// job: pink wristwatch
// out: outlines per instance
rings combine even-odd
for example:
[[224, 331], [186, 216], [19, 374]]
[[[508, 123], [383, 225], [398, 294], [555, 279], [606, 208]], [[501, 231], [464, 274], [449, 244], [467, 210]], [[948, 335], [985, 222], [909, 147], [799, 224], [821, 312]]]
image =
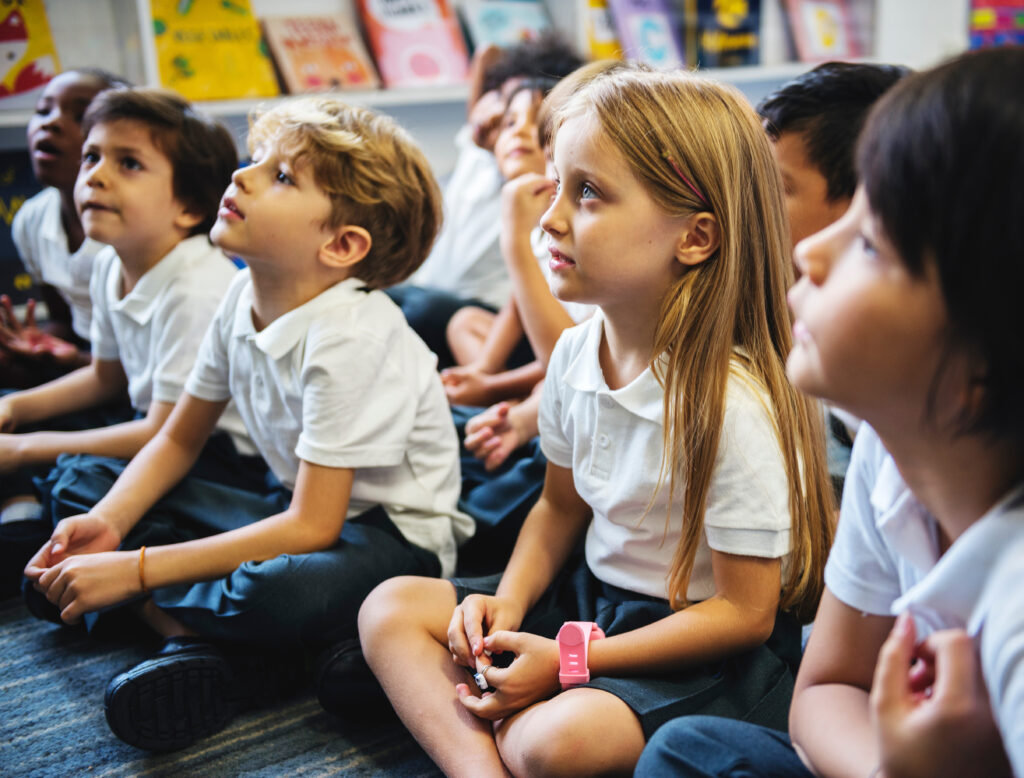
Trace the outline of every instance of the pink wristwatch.
[[587, 660], [589, 641], [604, 638], [604, 633], [595, 622], [567, 621], [561, 627], [556, 638], [560, 655], [560, 665], [559, 680], [563, 690], [586, 683], [591, 679]]

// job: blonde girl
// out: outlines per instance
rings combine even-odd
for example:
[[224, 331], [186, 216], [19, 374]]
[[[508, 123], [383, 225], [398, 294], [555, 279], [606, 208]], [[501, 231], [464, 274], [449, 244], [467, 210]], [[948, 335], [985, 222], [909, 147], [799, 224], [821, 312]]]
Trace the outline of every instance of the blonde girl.
[[[405, 725], [449, 776], [630, 773], [649, 735], [672, 716], [701, 712], [784, 726], [799, 643], [798, 619], [814, 613], [834, 514], [824, 460], [820, 410], [790, 387], [783, 369], [791, 338], [784, 291], [790, 279], [788, 237], [779, 176], [758, 118], [738, 91], [689, 74], [632, 67], [599, 76], [568, 101], [556, 119], [553, 158], [559, 187], [540, 223], [550, 238], [552, 289], [559, 299], [598, 305], [595, 317], [563, 334], [550, 359], [540, 414], [541, 445], [549, 461], [543, 493], [524, 525], [504, 575], [490, 579], [439, 581], [399, 577], [377, 587], [359, 612], [364, 654]], [[586, 652], [569, 640], [574, 631], [590, 641]], [[488, 690], [477, 697], [474, 680]]]

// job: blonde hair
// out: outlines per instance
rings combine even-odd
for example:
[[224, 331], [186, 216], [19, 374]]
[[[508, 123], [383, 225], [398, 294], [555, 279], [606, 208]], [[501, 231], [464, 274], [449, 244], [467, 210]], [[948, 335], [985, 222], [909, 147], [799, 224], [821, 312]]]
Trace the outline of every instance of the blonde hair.
[[442, 222], [441, 193], [426, 158], [411, 136], [389, 117], [329, 97], [315, 96], [292, 99], [251, 117], [248, 144], [250, 152], [269, 138], [281, 143], [296, 165], [308, 163], [316, 183], [328, 196], [333, 204], [326, 228], [334, 228], [349, 224], [364, 227], [373, 238], [370, 250], [357, 266], [357, 276], [371, 288], [385, 287], [401, 282], [414, 272], [426, 258]]
[[651, 369], [664, 389], [664, 451], [661, 482], [669, 475], [669, 512], [677, 489], [683, 488], [683, 527], [666, 585], [673, 608], [687, 606], [686, 591], [704, 526], [704, 516], [724, 415], [726, 385], [732, 370], [753, 383], [767, 396], [788, 479], [792, 551], [779, 605], [806, 621], [812, 618], [823, 588], [823, 569], [834, 531], [834, 497], [826, 468], [823, 417], [819, 404], [797, 392], [787, 380], [784, 363], [791, 346], [791, 322], [785, 296], [792, 279], [788, 229], [780, 175], [757, 115], [741, 93], [731, 87], [681, 71], [656, 71], [637, 65], [616, 69], [597, 77], [577, 92], [559, 114], [560, 120], [582, 113], [594, 117], [656, 203], [668, 213], [680, 215], [709, 210], [719, 220], [720, 244], [713, 256], [684, 273], [664, 294], [655, 339]]
[[584, 64], [558, 82], [545, 97], [537, 113], [537, 120], [539, 140], [542, 148], [549, 146], [552, 139], [558, 112], [576, 92], [599, 75], [628, 67], [623, 60], [601, 59]]

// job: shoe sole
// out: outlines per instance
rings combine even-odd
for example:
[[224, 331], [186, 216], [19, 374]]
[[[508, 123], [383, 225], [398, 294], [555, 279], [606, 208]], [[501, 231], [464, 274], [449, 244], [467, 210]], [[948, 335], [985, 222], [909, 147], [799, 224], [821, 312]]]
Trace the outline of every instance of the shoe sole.
[[222, 730], [236, 713], [236, 706], [230, 701], [231, 671], [226, 661], [221, 657], [202, 654], [191, 656], [179, 654], [151, 659], [115, 677], [107, 688], [104, 701], [106, 719], [113, 733], [126, 743], [145, 750], [164, 751], [179, 749]]

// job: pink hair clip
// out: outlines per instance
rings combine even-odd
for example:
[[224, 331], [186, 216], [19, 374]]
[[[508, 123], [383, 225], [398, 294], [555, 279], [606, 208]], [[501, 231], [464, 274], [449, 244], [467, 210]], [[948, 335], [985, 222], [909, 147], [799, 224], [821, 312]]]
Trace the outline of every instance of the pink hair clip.
[[671, 155], [666, 150], [662, 156], [666, 159], [680, 178], [693, 193], [706, 205], [710, 208], [710, 203], [702, 193], [690, 180], [682, 171]]

